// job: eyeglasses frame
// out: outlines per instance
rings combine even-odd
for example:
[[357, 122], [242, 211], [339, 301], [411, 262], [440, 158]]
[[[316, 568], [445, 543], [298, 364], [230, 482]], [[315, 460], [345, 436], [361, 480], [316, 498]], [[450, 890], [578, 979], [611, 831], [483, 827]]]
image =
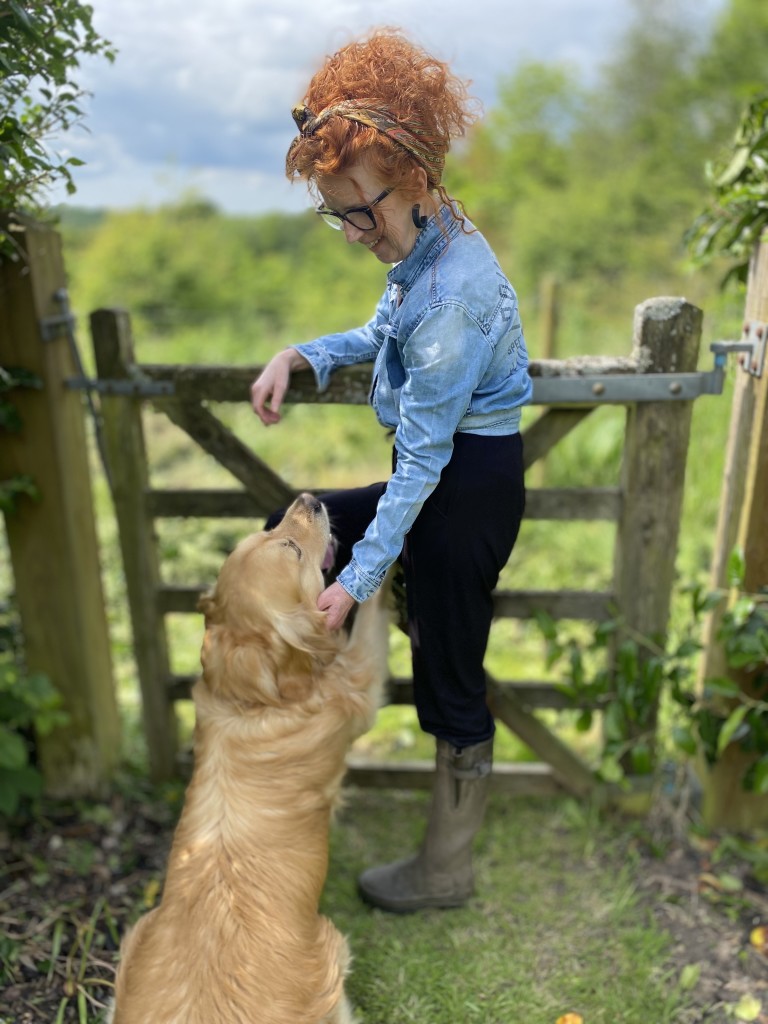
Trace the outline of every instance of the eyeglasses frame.
[[[343, 222], [346, 221], [351, 224], [354, 229], [361, 231], [370, 231], [375, 229], [377, 225], [373, 208], [393, 192], [394, 188], [388, 188], [383, 191], [369, 204], [350, 208], [344, 213], [330, 209], [329, 207], [321, 206], [316, 209], [316, 213], [324, 219], [328, 226], [335, 230], [342, 230]], [[371, 220], [371, 227], [362, 228], [349, 219], [349, 214], [364, 214]], [[327, 218], [334, 218], [339, 219], [337, 223]]]

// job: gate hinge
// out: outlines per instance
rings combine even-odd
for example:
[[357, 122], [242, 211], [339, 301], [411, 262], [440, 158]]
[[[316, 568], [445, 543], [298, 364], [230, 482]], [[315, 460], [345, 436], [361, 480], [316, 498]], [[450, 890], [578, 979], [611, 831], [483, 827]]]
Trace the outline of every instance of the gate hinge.
[[39, 318], [39, 325], [43, 341], [48, 342], [55, 340], [63, 333], [69, 336], [73, 336], [76, 322], [74, 314], [70, 311], [68, 293], [65, 288], [60, 288], [53, 295], [53, 299], [60, 309], [61, 313]]
[[739, 363], [746, 372], [760, 379], [764, 370], [768, 337], [768, 323], [755, 320], [744, 323], [741, 340], [737, 342], [730, 342], [726, 341], [713, 343], [710, 347], [715, 356], [715, 365], [718, 369], [724, 367], [727, 355], [731, 353], [743, 353], [739, 357]]

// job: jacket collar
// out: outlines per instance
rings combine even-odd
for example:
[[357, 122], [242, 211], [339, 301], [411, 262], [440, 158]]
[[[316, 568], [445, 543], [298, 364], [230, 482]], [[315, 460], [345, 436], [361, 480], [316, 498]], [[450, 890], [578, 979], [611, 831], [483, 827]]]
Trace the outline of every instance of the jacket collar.
[[444, 204], [428, 221], [427, 225], [419, 233], [413, 248], [403, 260], [393, 266], [387, 275], [390, 284], [398, 285], [404, 292], [408, 291], [416, 279], [428, 265], [432, 264], [461, 229], [461, 223], [452, 216], [450, 208]]

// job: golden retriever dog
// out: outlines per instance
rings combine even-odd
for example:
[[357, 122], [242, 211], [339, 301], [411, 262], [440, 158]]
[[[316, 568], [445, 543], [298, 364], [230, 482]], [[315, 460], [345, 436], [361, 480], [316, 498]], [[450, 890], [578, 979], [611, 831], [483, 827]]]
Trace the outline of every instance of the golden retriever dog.
[[196, 717], [194, 770], [173, 841], [161, 904], [140, 919], [123, 940], [113, 1008], [113, 1024], [350, 1024], [353, 1018], [343, 987], [350, 960], [346, 940], [317, 908], [327, 873], [329, 824], [345, 770], [345, 758], [352, 741], [372, 725], [386, 673], [388, 618], [381, 593], [359, 606], [351, 632], [329, 632], [315, 601], [325, 585], [321, 569], [330, 540], [327, 512], [315, 497], [302, 493], [275, 529], [248, 536], [227, 558], [212, 592], [200, 599], [206, 627], [201, 656], [203, 674], [193, 689]]

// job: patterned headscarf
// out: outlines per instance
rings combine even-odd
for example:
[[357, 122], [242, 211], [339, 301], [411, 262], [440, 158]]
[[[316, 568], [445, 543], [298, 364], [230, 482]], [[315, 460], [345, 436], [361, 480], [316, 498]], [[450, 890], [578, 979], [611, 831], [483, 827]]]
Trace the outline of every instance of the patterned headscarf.
[[290, 149], [303, 137], [310, 137], [333, 116], [339, 116], [375, 129], [405, 149], [427, 170], [430, 179], [436, 183], [440, 182], [444, 165], [444, 153], [436, 152], [434, 146], [438, 138], [428, 132], [420, 122], [412, 121], [405, 123], [397, 119], [389, 109], [364, 101], [345, 100], [324, 109], [316, 116], [303, 102], [292, 109], [292, 116], [300, 131], [300, 136], [295, 139]]

